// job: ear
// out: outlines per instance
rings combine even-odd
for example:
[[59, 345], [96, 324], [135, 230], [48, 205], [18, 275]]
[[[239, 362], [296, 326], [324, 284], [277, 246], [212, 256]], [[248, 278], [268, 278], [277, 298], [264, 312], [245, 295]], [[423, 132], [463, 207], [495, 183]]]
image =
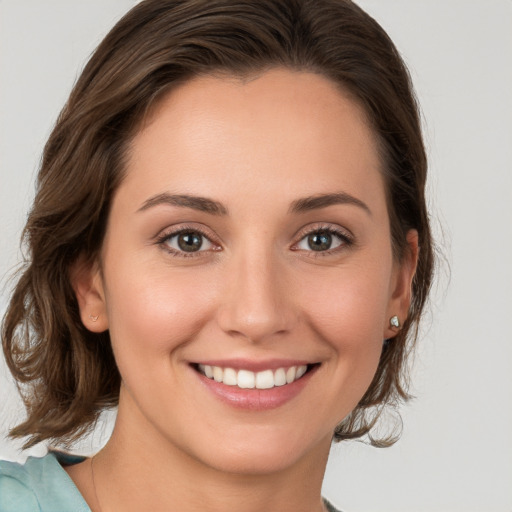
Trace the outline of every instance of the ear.
[[406, 236], [407, 246], [400, 262], [396, 262], [391, 285], [391, 292], [384, 329], [384, 339], [390, 339], [397, 335], [400, 327], [395, 327], [390, 324], [390, 319], [396, 315], [401, 326], [406, 319], [408, 314], [411, 301], [412, 291], [412, 284], [416, 269], [419, 255], [418, 234], [416, 230], [410, 230]]
[[83, 258], [79, 258], [71, 268], [70, 276], [71, 284], [76, 296], [83, 325], [92, 332], [100, 333], [105, 331], [109, 328], [107, 314], [103, 280], [100, 267], [97, 261], [91, 262], [87, 261]]

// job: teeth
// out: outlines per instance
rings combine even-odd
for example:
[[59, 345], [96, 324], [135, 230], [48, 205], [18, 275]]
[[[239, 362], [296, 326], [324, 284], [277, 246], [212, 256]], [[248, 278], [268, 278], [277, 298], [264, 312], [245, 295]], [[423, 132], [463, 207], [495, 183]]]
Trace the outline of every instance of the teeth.
[[281, 386], [286, 384], [286, 373], [284, 369], [285, 368], [280, 368], [275, 372], [274, 377], [274, 385], [277, 386]]
[[223, 384], [231, 386], [237, 386], [243, 389], [269, 389], [278, 386], [289, 384], [300, 378], [307, 372], [307, 365], [295, 366], [287, 368], [280, 368], [274, 371], [270, 370], [271, 369], [258, 372], [254, 372], [247, 370], [241, 370], [237, 371], [231, 368], [222, 368], [217, 366], [203, 365], [198, 365], [200, 372], [210, 379]]
[[227, 368], [224, 370], [223, 377], [223, 383], [227, 385], [234, 386], [238, 385], [237, 384], [237, 374], [235, 370], [231, 368]]
[[270, 370], [262, 371], [256, 374], [256, 389], [269, 389], [274, 387], [274, 375], [271, 369]]
[[289, 367], [286, 373], [286, 380], [287, 384], [288, 384], [294, 381], [295, 379], [297, 367]]
[[209, 378], [213, 378], [213, 370], [211, 366], [206, 365], [200, 365], [200, 368], [203, 373]]
[[305, 366], [299, 366], [297, 369], [296, 375], [295, 376], [295, 380], [299, 379], [301, 377], [306, 373], [307, 369], [307, 367]]
[[238, 387], [246, 389], [251, 389], [255, 387], [255, 376], [254, 372], [243, 370], [239, 370], [237, 378], [237, 383]]
[[216, 382], [223, 382], [223, 372], [222, 368], [218, 367], [213, 367], [213, 377]]

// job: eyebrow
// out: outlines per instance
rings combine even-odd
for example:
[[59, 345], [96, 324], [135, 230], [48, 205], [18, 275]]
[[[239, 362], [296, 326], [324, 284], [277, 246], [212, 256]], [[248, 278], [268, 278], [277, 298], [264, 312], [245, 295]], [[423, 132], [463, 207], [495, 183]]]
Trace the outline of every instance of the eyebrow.
[[144, 203], [139, 209], [138, 211], [143, 211], [158, 205], [165, 204], [181, 207], [190, 208], [207, 213], [221, 216], [228, 215], [228, 211], [226, 207], [219, 202], [205, 197], [195, 196], [184, 194], [172, 194], [164, 193], [152, 197], [146, 201]]
[[[173, 206], [188, 208], [215, 215], [224, 216], [228, 215], [228, 209], [221, 203], [212, 199], [204, 197], [184, 194], [174, 194], [164, 193], [152, 197], [144, 202], [138, 211], [144, 211], [150, 208], [160, 205], [165, 204]], [[289, 209], [289, 213], [302, 213], [339, 204], [347, 204], [356, 206], [362, 209], [371, 215], [371, 210], [363, 201], [345, 192], [337, 192], [339, 193], [319, 194], [298, 199], [292, 202]]]
[[361, 200], [345, 192], [336, 192], [338, 193], [320, 194], [299, 199], [292, 202], [289, 209], [289, 213], [305, 213], [317, 209], [339, 204], [347, 204], [356, 206], [362, 209], [371, 216], [372, 213], [369, 207]]

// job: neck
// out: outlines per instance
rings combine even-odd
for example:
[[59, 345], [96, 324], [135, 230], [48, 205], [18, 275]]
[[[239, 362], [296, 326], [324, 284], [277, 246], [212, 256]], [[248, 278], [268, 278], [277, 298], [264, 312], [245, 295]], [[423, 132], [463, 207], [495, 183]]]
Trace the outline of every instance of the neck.
[[200, 460], [175, 444], [162, 437], [149, 426], [132, 418], [126, 422], [121, 407], [112, 437], [104, 449], [94, 457], [94, 470], [98, 497], [102, 512], [117, 510], [179, 510], [183, 512], [197, 512], [207, 510], [213, 512], [232, 510], [239, 512], [255, 512], [263, 510], [273, 510], [303, 512], [318, 512], [323, 510], [321, 499], [321, 487], [330, 445], [330, 439], [322, 439], [315, 448], [294, 463], [277, 470], [252, 472], [246, 467], [239, 471], [225, 471], [220, 463], [215, 467]]

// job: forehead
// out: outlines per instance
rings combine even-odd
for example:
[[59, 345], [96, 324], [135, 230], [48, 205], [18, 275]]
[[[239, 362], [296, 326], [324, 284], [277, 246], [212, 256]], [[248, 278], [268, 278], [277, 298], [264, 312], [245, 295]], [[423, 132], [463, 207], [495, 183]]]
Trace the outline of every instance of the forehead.
[[375, 136], [366, 121], [364, 112], [354, 100], [329, 80], [317, 74], [276, 69], [246, 80], [225, 76], [205, 76], [194, 79], [174, 89], [158, 102], [142, 128], [134, 137], [127, 166], [126, 184], [136, 188], [140, 196], [154, 194], [164, 190], [196, 193], [219, 198], [236, 188], [238, 195], [255, 196], [259, 192], [266, 195], [269, 182], [292, 195], [306, 195], [329, 192], [335, 187], [350, 192], [381, 194], [383, 185]]

